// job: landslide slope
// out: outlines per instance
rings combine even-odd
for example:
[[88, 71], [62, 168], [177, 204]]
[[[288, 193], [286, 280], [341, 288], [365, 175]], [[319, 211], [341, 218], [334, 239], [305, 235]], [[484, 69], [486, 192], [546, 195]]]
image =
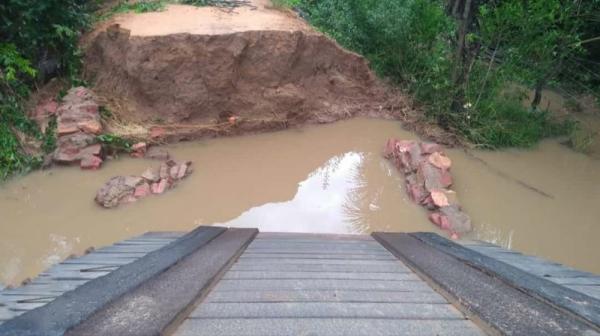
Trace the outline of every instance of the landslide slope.
[[258, 2], [254, 8], [241, 7], [232, 12], [217, 9], [172, 5], [163, 12], [119, 16], [109, 28], [95, 33], [87, 44], [85, 56], [85, 72], [97, 93], [116, 103], [112, 107], [125, 119], [146, 124], [183, 125], [212, 125], [213, 131], [221, 125], [229, 125], [232, 117], [236, 120], [236, 129], [228, 128], [228, 133], [283, 128], [299, 124], [329, 122], [354, 116], [362, 115], [398, 118], [408, 107], [403, 98], [391, 93], [371, 72], [364, 58], [342, 48], [330, 39], [312, 30], [303, 22], [290, 14], [271, 9]]

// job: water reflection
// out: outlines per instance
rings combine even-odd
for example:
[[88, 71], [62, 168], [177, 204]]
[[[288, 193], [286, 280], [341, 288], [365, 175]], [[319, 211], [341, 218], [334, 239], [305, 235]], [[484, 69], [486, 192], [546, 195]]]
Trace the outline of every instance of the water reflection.
[[379, 210], [376, 197], [369, 199], [368, 182], [364, 172], [365, 163], [370, 155], [359, 152], [348, 152], [333, 157], [320, 167], [309, 174], [307, 178], [298, 184], [298, 189], [293, 199], [285, 202], [268, 203], [248, 210], [237, 218], [221, 225], [236, 227], [258, 227], [263, 231], [308, 232], [325, 233], [362, 233], [368, 231], [369, 224], [365, 213]]

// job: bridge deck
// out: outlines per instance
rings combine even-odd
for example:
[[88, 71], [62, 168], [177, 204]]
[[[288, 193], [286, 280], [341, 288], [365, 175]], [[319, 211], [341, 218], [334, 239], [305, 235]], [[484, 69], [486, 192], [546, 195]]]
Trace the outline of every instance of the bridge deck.
[[291, 234], [259, 234], [206, 298], [188, 317], [174, 335], [180, 336], [225, 335], [389, 335], [393, 333], [400, 335], [482, 335], [480, 330], [412, 271], [369, 236], [340, 237]]
[[481, 242], [466, 242], [460, 245], [431, 233], [376, 233], [371, 236], [271, 233], [259, 233], [254, 229], [230, 229], [215, 227], [200, 227], [184, 235], [177, 233], [151, 233], [94, 251], [82, 257], [69, 259], [45, 272], [30, 283], [20, 287], [0, 291], [0, 336], [83, 335], [215, 335], [478, 335], [486, 333], [497, 335], [600, 335], [600, 301], [594, 291], [598, 286], [597, 276]]

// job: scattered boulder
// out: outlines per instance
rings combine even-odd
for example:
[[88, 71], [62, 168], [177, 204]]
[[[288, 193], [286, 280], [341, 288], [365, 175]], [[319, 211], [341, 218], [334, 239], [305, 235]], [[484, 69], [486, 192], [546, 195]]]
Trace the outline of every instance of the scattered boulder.
[[157, 170], [151, 169], [153, 168], [148, 168], [141, 176], [146, 180], [149, 182], [158, 182], [160, 179], [160, 177], [156, 171]]
[[191, 165], [191, 161], [180, 163], [170, 160], [162, 163], [157, 169], [150, 168], [143, 172], [141, 176], [119, 176], [111, 178], [97, 193], [95, 200], [98, 204], [106, 208], [110, 208], [118, 206], [122, 204], [134, 202], [152, 194], [163, 194], [168, 190], [174, 188], [178, 182], [188, 176], [192, 173]]
[[453, 182], [450, 170], [452, 163], [451, 159], [445, 155], [441, 146], [439, 144], [406, 140], [388, 139], [384, 149], [384, 156], [395, 164], [397, 168], [405, 174], [406, 189], [409, 197], [412, 201], [432, 211], [428, 216], [430, 221], [442, 229], [450, 232], [452, 237], [457, 238], [459, 233], [469, 232], [472, 228], [469, 216], [463, 212], [456, 197], [456, 193], [449, 189]]
[[130, 156], [137, 158], [141, 158], [144, 157], [147, 149], [147, 144], [144, 142], [140, 142], [133, 144], [131, 148]]
[[97, 203], [106, 208], [111, 208], [123, 203], [130, 202], [130, 198], [134, 195], [136, 188], [145, 182], [143, 178], [136, 176], [118, 176], [110, 179], [97, 193], [95, 200]]
[[79, 164], [82, 169], [98, 169], [103, 161], [101, 145], [97, 143], [96, 136], [102, 132], [102, 126], [99, 111], [99, 106], [90, 90], [83, 87], [77, 87], [69, 90], [61, 103], [55, 106], [51, 101], [42, 107], [45, 111], [55, 109], [55, 113], [57, 117], [57, 148], [53, 155], [53, 161], [62, 164]]
[[86, 169], [95, 170], [99, 169], [103, 162], [103, 161], [100, 157], [92, 155], [88, 155], [90, 156], [83, 157], [80, 162], [80, 166], [82, 169]]

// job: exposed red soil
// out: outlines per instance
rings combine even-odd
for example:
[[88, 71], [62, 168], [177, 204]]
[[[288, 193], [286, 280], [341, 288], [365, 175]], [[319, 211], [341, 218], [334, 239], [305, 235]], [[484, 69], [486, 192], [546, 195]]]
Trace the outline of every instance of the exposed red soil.
[[[233, 22], [242, 22], [246, 25], [231, 25], [231, 32], [224, 32], [227, 25], [226, 14], [214, 9], [190, 9], [194, 15], [208, 15], [200, 25], [190, 26], [193, 21], [181, 19], [183, 23], [174, 26], [174, 21], [158, 30], [152, 28], [142, 29], [149, 18], [156, 19], [172, 17], [166, 14], [149, 13], [147, 17], [134, 14], [115, 20], [131, 30], [114, 25], [92, 35], [87, 42], [85, 57], [85, 73], [97, 94], [105, 99], [109, 107], [122, 123], [144, 125], [142, 134], [130, 134], [140, 138], [158, 137], [173, 140], [211, 135], [234, 134], [280, 129], [308, 123], [325, 123], [357, 116], [369, 116], [404, 120], [409, 127], [421, 129], [446, 143], [451, 142], [445, 133], [421, 123], [421, 118], [405, 95], [391, 89], [375, 77], [364, 58], [340, 47], [332, 40], [301, 25], [287, 14], [267, 14], [280, 25], [277, 30], [248, 30], [262, 25], [247, 19], [244, 15], [251, 17], [270, 10], [262, 8], [255, 13], [244, 8], [240, 17], [232, 16]], [[184, 29], [195, 33], [172, 33]], [[286, 20], [290, 21], [289, 27], [280, 26]], [[185, 7], [175, 6], [180, 11]], [[217, 14], [218, 19], [209, 19]]]

